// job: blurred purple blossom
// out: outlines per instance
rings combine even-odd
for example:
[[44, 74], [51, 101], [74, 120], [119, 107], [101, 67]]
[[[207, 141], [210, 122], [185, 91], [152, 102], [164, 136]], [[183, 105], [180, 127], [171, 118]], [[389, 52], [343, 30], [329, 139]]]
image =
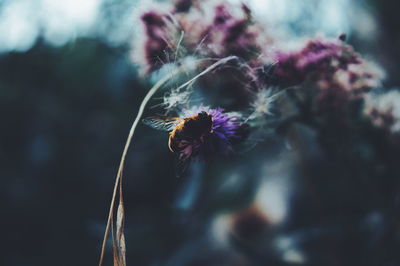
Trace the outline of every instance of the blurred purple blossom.
[[212, 22], [208, 25], [204, 25], [205, 29], [199, 37], [198, 44], [203, 38], [204, 40], [205, 47], [210, 54], [218, 57], [222, 57], [231, 55], [235, 55], [245, 59], [258, 56], [261, 50], [262, 43], [257, 43], [257, 38], [260, 32], [251, 20], [249, 9], [245, 9], [237, 7], [238, 10], [231, 11], [232, 7], [225, 2], [222, 2], [213, 8], [213, 13], [214, 11]]
[[133, 56], [133, 60], [140, 65], [141, 65], [143, 73], [147, 74], [162, 67], [165, 64], [171, 62], [179, 37], [179, 28], [171, 15], [167, 12], [160, 12], [153, 10], [142, 13], [140, 17], [143, 27], [143, 34], [137, 38]]
[[237, 56], [243, 61], [254, 67], [260, 67], [260, 56], [273, 40], [266, 36], [262, 27], [253, 20], [249, 8], [243, 4], [235, 5], [225, 1], [176, 1], [174, 5], [164, 7], [163, 11], [159, 12], [152, 9], [141, 14], [141, 20], [145, 29], [142, 37], [138, 36], [141, 40], [135, 49], [142, 50], [143, 58], [135, 58], [134, 60], [142, 65], [146, 74], [159, 68], [164, 64], [188, 55], [200, 57], [212, 57], [221, 58], [233, 55]]
[[212, 74], [201, 81], [205, 81], [204, 87], [209, 88], [213, 88], [218, 80], [219, 87], [234, 95], [240, 95], [241, 102], [236, 103], [244, 106], [247, 101], [250, 97], [249, 92], [259, 89], [264, 86], [264, 80], [260, 76], [265, 62], [270, 62], [268, 50], [273, 43], [273, 39], [264, 32], [264, 28], [253, 19], [250, 9], [245, 5], [235, 5], [226, 1], [204, 1], [195, 8], [192, 8], [188, 14], [183, 18], [182, 27], [187, 34], [187, 39], [188, 49], [202, 57], [212, 57], [221, 58], [233, 55], [238, 57], [238, 60], [227, 65], [225, 69], [221, 69], [214, 75]]
[[340, 40], [331, 40], [320, 38], [316, 38], [305, 43], [303, 47], [297, 51], [291, 52], [285, 52], [277, 51], [275, 57], [277, 64], [274, 74], [275, 78], [280, 82], [290, 86], [295, 85], [300, 85], [306, 81], [312, 81], [318, 88], [325, 89], [333, 88], [353, 93], [358, 93], [372, 88], [378, 86], [383, 75], [381, 70], [366, 61], [349, 45], [347, 45]]
[[165, 19], [162, 14], [154, 12], [148, 12], [143, 14], [141, 18], [145, 26], [147, 36], [145, 54], [145, 58], [147, 61], [149, 67], [148, 71], [154, 70], [161, 62], [166, 61], [166, 56], [165, 52], [169, 44], [166, 42], [167, 34], [165, 31], [166, 28]]

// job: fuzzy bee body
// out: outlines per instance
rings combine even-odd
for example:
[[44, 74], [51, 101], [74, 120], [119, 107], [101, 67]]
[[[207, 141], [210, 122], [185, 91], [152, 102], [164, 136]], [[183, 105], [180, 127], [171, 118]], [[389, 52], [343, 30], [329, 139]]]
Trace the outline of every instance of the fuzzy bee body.
[[184, 118], [168, 117], [150, 117], [143, 120], [145, 124], [156, 129], [170, 131], [168, 145], [171, 152], [179, 154], [182, 160], [190, 157], [195, 147], [202, 143], [207, 136], [212, 132], [213, 119], [211, 115], [206, 112], [201, 112], [196, 115]]

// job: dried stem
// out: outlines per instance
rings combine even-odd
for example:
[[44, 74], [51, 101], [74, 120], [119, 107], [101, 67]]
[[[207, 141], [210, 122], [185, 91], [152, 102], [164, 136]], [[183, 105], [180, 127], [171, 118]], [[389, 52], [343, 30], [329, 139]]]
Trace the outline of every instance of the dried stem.
[[[121, 158], [114, 186], [113, 193], [108, 216], [107, 223], [103, 240], [102, 245], [99, 263], [99, 266], [102, 266], [104, 258], [106, 244], [108, 235], [113, 218], [116, 196], [119, 186], [120, 188], [120, 198], [122, 198], [122, 176], [126, 155], [132, 139], [134, 133], [139, 122], [142, 117], [145, 108], [147, 104], [151, 98], [164, 84], [184, 70], [184, 66], [181, 66], [173, 72], [163, 78], [156, 83], [149, 91], [146, 95], [141, 104], [137, 115], [133, 123], [128, 136]], [[211, 71], [220, 65], [226, 63], [231, 60], [238, 58], [234, 56], [229, 56], [221, 59], [216, 62], [190, 80], [180, 86], [179, 89], [189, 85], [196, 81], [200, 77]]]
[[104, 255], [106, 243], [114, 210], [116, 196], [119, 184], [122, 184], [122, 174], [124, 166], [126, 155], [136, 128], [143, 114], [145, 108], [148, 102], [151, 98], [157, 91], [159, 88], [172, 78], [179, 73], [179, 69], [178, 69], [157, 82], [149, 91], [145, 97], [141, 104], [137, 115], [130, 130], [123, 152], [120, 163], [115, 182], [111, 203], [108, 218], [102, 245], [101, 253], [99, 262], [99, 266], [103, 264]]

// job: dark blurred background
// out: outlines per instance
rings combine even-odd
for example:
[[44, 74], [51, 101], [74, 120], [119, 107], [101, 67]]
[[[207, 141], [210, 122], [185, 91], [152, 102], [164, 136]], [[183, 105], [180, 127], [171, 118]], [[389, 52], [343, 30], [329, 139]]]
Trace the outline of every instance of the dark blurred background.
[[[93, 265], [97, 263], [114, 181], [120, 157], [128, 132], [139, 105], [151, 83], [138, 76], [136, 67], [130, 62], [131, 44], [135, 37], [134, 11], [142, 4], [134, 0], [67, 0], [0, 0], [0, 105], [1, 115], [0, 168], [1, 184], [0, 188], [2, 237], [0, 265]], [[232, 158], [217, 165], [211, 164], [206, 167], [207, 173], [202, 172], [190, 182], [177, 178], [174, 156], [167, 150], [167, 134], [139, 126], [128, 156], [125, 173], [127, 261], [129, 265], [248, 265], [231, 253], [233, 263], [210, 264], [205, 259], [209, 254], [200, 248], [204, 234], [212, 226], [216, 213], [248, 205], [260, 184], [258, 177], [264, 166], [280, 148], [281, 140], [260, 144], [242, 157]], [[398, 1], [390, 0], [368, 1], [340, 0], [275, 1], [248, 1], [272, 26], [280, 25], [290, 36], [297, 37], [322, 32], [330, 36], [345, 32], [356, 49], [382, 66], [388, 72], [384, 87], [393, 87], [400, 84], [400, 77], [397, 73], [400, 65], [400, 21]], [[281, 219], [285, 212], [282, 202], [272, 196], [272, 220]], [[202, 256], [202, 252], [208, 254], [192, 263], [186, 263], [190, 257]], [[295, 261], [301, 256], [292, 252], [288, 256]], [[279, 183], [271, 189], [280, 192]], [[244, 175], [245, 179], [238, 182], [237, 178]], [[400, 265], [392, 262], [383, 265]], [[156, 98], [151, 105], [159, 103]], [[264, 158], [260, 167], [259, 158]], [[110, 262], [110, 252], [106, 261]]]

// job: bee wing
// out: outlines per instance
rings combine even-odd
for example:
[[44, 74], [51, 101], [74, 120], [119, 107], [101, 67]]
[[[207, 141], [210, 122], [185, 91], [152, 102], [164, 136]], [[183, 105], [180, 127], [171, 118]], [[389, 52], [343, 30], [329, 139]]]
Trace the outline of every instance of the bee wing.
[[142, 120], [142, 122], [146, 125], [151, 127], [155, 129], [166, 131], [172, 131], [176, 126], [179, 123], [183, 120], [182, 118], [174, 117], [160, 117], [152, 116], [154, 117], [149, 117]]

